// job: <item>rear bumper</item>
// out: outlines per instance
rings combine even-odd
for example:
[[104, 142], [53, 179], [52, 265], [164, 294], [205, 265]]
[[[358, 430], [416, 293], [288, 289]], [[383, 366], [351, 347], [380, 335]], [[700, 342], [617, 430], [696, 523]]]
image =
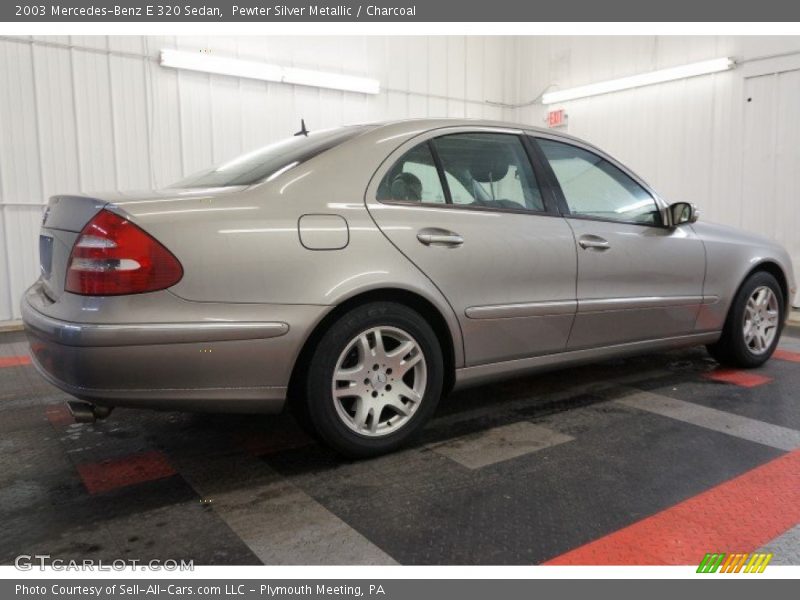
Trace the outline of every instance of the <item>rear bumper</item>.
[[[29, 338], [34, 365], [49, 382], [71, 395], [100, 405], [228, 412], [278, 412], [282, 409], [293, 364], [310, 329], [322, 315], [324, 307], [272, 305], [251, 308], [251, 315], [242, 315], [238, 308], [228, 311], [235, 316], [260, 316], [256, 319], [219, 319], [214, 316], [225, 312], [225, 305], [201, 307], [207, 317], [194, 320], [151, 323], [82, 323], [56, 317], [65, 309], [49, 301], [37, 284], [26, 292], [22, 302], [23, 321]], [[166, 314], [171, 314], [170, 303], [180, 306], [184, 300], [158, 298]], [[200, 316], [193, 306], [180, 311], [185, 316]], [[266, 311], [275, 317], [268, 320], [262, 318]]]

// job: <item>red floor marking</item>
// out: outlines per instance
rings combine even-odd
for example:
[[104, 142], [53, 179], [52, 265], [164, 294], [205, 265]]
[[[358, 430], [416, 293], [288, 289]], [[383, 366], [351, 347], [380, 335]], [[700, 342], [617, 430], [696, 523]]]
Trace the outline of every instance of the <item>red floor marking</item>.
[[740, 370], [719, 368], [704, 375], [708, 379], [737, 385], [741, 387], [751, 388], [771, 382], [771, 378]]
[[[556, 557], [544, 564], [563, 565], [697, 565], [707, 552], [751, 552], [800, 523], [800, 450], [795, 450], [701, 493], [665, 510], [597, 540]], [[698, 460], [713, 460], [713, 457], [698, 457]]]
[[160, 479], [177, 474], [163, 454], [157, 451], [151, 451], [146, 453], [101, 462], [78, 465], [77, 469], [89, 494], [96, 494], [135, 484]]
[[774, 358], [781, 360], [793, 362], [800, 362], [800, 352], [794, 352], [780, 349], [776, 349], [773, 355]]
[[25, 355], [21, 355], [19, 356], [12, 356], [0, 357], [0, 368], [13, 367], [18, 366], [22, 366], [31, 364], [31, 360], [29, 356]]
[[62, 405], [51, 406], [46, 409], [46, 416], [51, 423], [56, 426], [63, 426], [72, 424], [75, 422], [67, 406], [62, 404]]

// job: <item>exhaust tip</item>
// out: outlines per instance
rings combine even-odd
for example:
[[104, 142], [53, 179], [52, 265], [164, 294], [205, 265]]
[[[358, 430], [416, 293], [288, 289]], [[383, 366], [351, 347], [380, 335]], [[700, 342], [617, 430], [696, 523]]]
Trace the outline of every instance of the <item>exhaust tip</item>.
[[112, 408], [110, 407], [96, 405], [86, 402], [75, 400], [66, 401], [72, 416], [77, 423], [94, 423], [95, 421], [105, 419], [110, 415]]

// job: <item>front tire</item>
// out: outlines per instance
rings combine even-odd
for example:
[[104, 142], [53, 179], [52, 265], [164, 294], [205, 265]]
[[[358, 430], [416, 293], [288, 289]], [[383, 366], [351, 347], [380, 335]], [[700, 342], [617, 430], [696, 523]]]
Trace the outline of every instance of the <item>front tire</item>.
[[395, 302], [374, 302], [354, 308], [340, 317], [321, 338], [310, 360], [304, 396], [306, 413], [314, 428], [326, 443], [347, 457], [360, 458], [379, 455], [400, 447], [416, 434], [433, 414], [442, 392], [444, 369], [441, 346], [431, 326], [414, 310]]
[[774, 276], [769, 273], [761, 271], [753, 274], [743, 283], [732, 303], [720, 340], [714, 344], [707, 346], [709, 353], [719, 362], [725, 365], [741, 368], [754, 368], [762, 365], [771, 357], [778, 344], [784, 320], [784, 299], [780, 286]]

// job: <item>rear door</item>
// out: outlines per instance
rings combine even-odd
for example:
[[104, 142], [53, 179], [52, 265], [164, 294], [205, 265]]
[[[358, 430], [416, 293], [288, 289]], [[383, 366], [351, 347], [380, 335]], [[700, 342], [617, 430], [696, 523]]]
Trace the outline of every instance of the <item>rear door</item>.
[[578, 310], [567, 348], [578, 349], [676, 336], [692, 333], [702, 300], [702, 290], [705, 273], [705, 253], [703, 245], [690, 226], [664, 227], [661, 205], [645, 187], [608, 158], [587, 147], [539, 137], [537, 154], [549, 169], [561, 209], [574, 233], [578, 260], [577, 296]]
[[520, 131], [454, 128], [420, 136], [398, 148], [377, 172], [367, 192], [367, 206], [385, 236], [439, 288], [452, 306], [462, 327], [467, 365], [478, 365], [564, 350], [575, 313], [576, 254], [572, 231], [558, 213], [531, 161]]

